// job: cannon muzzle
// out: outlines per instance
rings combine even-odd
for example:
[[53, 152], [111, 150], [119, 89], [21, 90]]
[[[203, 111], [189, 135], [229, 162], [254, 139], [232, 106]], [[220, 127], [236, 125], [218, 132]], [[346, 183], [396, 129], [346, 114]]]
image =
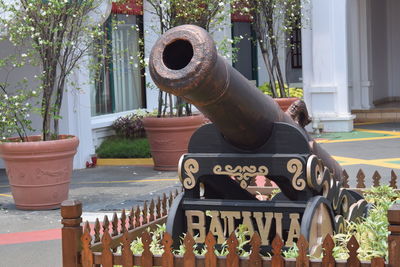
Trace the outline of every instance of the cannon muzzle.
[[168, 31], [155, 43], [150, 56], [150, 73], [156, 85], [162, 90], [183, 98], [188, 102], [193, 104], [213, 122], [226, 139], [236, 147], [247, 150], [253, 150], [264, 144], [270, 136], [272, 129], [273, 122], [286, 122], [293, 123], [292, 119], [282, 111], [274, 100], [270, 97], [265, 95], [253, 85], [221, 57], [217, 53], [213, 40], [206, 31], [199, 27], [192, 25], [182, 25]]

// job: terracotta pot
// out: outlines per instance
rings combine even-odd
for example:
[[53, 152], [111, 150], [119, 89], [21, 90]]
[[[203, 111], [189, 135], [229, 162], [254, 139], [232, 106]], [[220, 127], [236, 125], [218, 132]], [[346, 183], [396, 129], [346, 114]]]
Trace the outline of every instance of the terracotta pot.
[[143, 119], [144, 127], [150, 144], [151, 152], [154, 162], [154, 170], [174, 171], [177, 170], [179, 160], [182, 155], [188, 151], [188, 145], [190, 138], [195, 130], [199, 128], [204, 122], [204, 115], [194, 115], [196, 116], [176, 117], [157, 118], [155, 117], [147, 117]]
[[299, 100], [299, 98], [295, 97], [290, 97], [288, 98], [274, 98], [274, 99], [279, 105], [284, 112], [288, 109], [291, 104], [297, 100]]
[[62, 201], [66, 200], [68, 196], [69, 187], [73, 164], [73, 158], [76, 152], [79, 142], [77, 137], [65, 135], [61, 135], [58, 140], [46, 141], [39, 141], [41, 136], [31, 136], [28, 142], [10, 142], [0, 143], [0, 157], [4, 160], [8, 177], [16, 207], [25, 210], [41, 210], [59, 208]]

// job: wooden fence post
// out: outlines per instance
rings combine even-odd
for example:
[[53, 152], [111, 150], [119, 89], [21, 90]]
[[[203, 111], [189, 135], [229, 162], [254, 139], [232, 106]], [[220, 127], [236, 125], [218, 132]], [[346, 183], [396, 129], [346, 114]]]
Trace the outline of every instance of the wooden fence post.
[[388, 229], [390, 233], [388, 237], [388, 245], [389, 261], [389, 265], [394, 267], [396, 266], [400, 266], [400, 204], [396, 203], [389, 208], [388, 213], [388, 217], [389, 225]]
[[82, 214], [82, 203], [77, 200], [65, 200], [61, 205], [61, 213], [62, 219], [61, 223], [63, 224], [62, 231], [62, 257], [63, 267], [81, 267], [78, 251], [79, 253], [81, 250], [81, 244], [82, 228], [81, 224], [82, 220], [81, 216]]

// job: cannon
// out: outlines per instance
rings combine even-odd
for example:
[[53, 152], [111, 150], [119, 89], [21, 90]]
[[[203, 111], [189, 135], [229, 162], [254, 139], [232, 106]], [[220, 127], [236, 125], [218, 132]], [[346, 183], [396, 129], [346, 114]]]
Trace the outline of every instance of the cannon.
[[[285, 241], [285, 246], [290, 247], [302, 233], [310, 243], [310, 253], [314, 255], [321, 253], [321, 240], [329, 233], [343, 231], [345, 220], [354, 220], [366, 215], [369, 206], [362, 196], [353, 191], [342, 188], [342, 171], [340, 165], [309, 136], [303, 127], [308, 121], [307, 111], [296, 112], [299, 102], [289, 108], [289, 112], [283, 112], [272, 98], [262, 93], [218, 54], [213, 40], [205, 30], [193, 25], [182, 25], [167, 31], [155, 44], [150, 54], [149, 67], [151, 76], [155, 84], [162, 90], [183, 98], [188, 102], [193, 104], [213, 123], [204, 125], [195, 132], [190, 140], [187, 154], [183, 155], [179, 162], [178, 171], [184, 190], [174, 202], [168, 215], [167, 230], [177, 242], [182, 233], [189, 232], [196, 237], [196, 243], [204, 243], [206, 232], [210, 231], [217, 239], [217, 243], [222, 243], [238, 224], [246, 224], [250, 232], [258, 231], [261, 237], [263, 250], [269, 251], [272, 238], [278, 233]], [[251, 179], [256, 176], [265, 176], [276, 183], [281, 191], [270, 201], [260, 201], [247, 190]]]

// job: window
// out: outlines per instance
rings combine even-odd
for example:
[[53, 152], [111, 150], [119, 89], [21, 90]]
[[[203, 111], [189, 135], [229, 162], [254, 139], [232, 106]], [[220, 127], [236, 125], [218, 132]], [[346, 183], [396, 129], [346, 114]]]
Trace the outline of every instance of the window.
[[297, 28], [293, 31], [293, 35], [292, 35], [290, 40], [291, 54], [291, 62], [292, 68], [302, 68], [302, 62], [301, 43], [301, 29]]
[[[139, 52], [141, 51], [140, 40], [140, 31], [135, 30], [138, 26], [141, 30], [141, 16], [137, 15], [113, 14], [107, 21], [104, 26], [105, 34], [108, 41], [102, 52], [106, 57], [96, 57], [103, 62], [103, 67], [95, 73], [95, 85], [92, 91], [91, 97], [92, 109], [92, 116], [121, 112], [145, 107], [145, 97], [143, 72], [139, 63]], [[119, 22], [112, 27], [111, 22], [112, 19]], [[98, 42], [105, 44], [105, 40], [99, 40]]]

